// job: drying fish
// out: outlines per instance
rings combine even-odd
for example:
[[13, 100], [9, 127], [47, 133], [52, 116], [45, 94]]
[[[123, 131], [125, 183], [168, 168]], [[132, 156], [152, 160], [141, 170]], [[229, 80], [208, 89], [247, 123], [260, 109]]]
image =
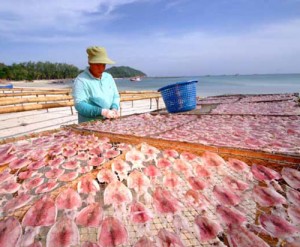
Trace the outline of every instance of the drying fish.
[[112, 172], [112, 170], [105, 168], [104, 168], [100, 170], [97, 175], [97, 178], [100, 183], [109, 183], [117, 180], [118, 179], [115, 173]]
[[125, 156], [126, 160], [127, 161], [132, 163], [132, 169], [138, 168], [139, 169], [144, 168], [144, 165], [142, 164], [145, 159], [145, 157], [143, 153], [139, 151], [134, 148], [131, 149], [131, 150], [127, 152]]
[[76, 158], [77, 160], [86, 161], [89, 159], [89, 154], [86, 152], [78, 152], [78, 155], [77, 153]]
[[21, 172], [18, 174], [18, 178], [22, 180], [24, 180], [32, 177], [36, 175], [37, 173], [37, 171], [31, 170], [26, 170], [28, 171]]
[[35, 237], [38, 233], [39, 233], [40, 229], [39, 227], [27, 227], [29, 226], [25, 227], [24, 232], [21, 237], [20, 239], [19, 246], [23, 247], [24, 246], [32, 246], [33, 243], [34, 245]]
[[62, 169], [56, 168], [52, 168], [52, 169], [48, 171], [45, 173], [45, 177], [49, 179], [56, 179], [60, 177], [64, 172], [64, 170]]
[[188, 152], [182, 152], [180, 155], [180, 159], [187, 162], [191, 163], [197, 159], [200, 158], [196, 155]]
[[123, 183], [119, 181], [115, 181], [111, 183], [105, 188], [104, 195], [104, 204], [108, 205], [112, 204], [115, 209], [117, 209], [121, 208], [122, 209], [115, 212], [120, 213], [125, 212], [126, 206], [128, 204], [133, 201], [132, 200], [132, 194], [130, 190]]
[[68, 158], [76, 155], [77, 151], [74, 149], [64, 149], [62, 153], [62, 155]]
[[206, 178], [210, 178], [211, 174], [211, 172], [201, 165], [195, 165], [194, 168], [195, 174], [200, 177], [202, 178], [202, 177]]
[[214, 167], [219, 167], [217, 166], [225, 165], [226, 163], [222, 157], [215, 153], [209, 152], [210, 151], [206, 151], [202, 154], [201, 159], [205, 166], [206, 165]]
[[112, 217], [106, 217], [102, 222], [98, 232], [98, 243], [102, 246], [109, 247], [113, 247], [124, 244], [128, 241], [128, 234], [126, 229], [122, 222], [116, 218]]
[[88, 162], [88, 165], [92, 167], [96, 167], [101, 165], [105, 162], [105, 158], [103, 157], [95, 157], [91, 158]]
[[103, 157], [107, 159], [111, 159], [117, 157], [119, 154], [120, 156], [120, 151], [118, 150], [116, 150], [112, 148], [113, 149], [109, 149], [107, 150], [103, 153]]
[[0, 184], [0, 194], [11, 194], [17, 192], [21, 186], [22, 185], [16, 182], [16, 177], [12, 177], [14, 178], [9, 179], [4, 182]]
[[227, 164], [228, 164], [230, 168], [239, 173], [241, 173], [249, 169], [249, 166], [244, 162], [240, 160], [232, 158], [229, 158], [227, 162]]
[[71, 172], [65, 173], [58, 178], [58, 181], [67, 182], [75, 180], [78, 176], [78, 172], [77, 171], [73, 171]]
[[218, 205], [216, 209], [216, 212], [223, 224], [228, 226], [232, 224], [242, 224], [247, 221], [247, 218], [241, 212], [236, 209], [232, 207], [233, 208], [226, 207], [222, 205]]
[[143, 173], [148, 176], [150, 177], [151, 181], [155, 181], [155, 177], [156, 178], [159, 176], [161, 176], [161, 173], [159, 169], [154, 165], [151, 165], [147, 166], [147, 167], [143, 169]]
[[224, 178], [224, 182], [228, 187], [237, 192], [242, 192], [248, 189], [249, 187], [248, 183], [246, 183], [241, 180], [236, 179], [230, 176], [225, 176]]
[[161, 169], [164, 169], [169, 167], [173, 165], [172, 164], [170, 160], [166, 158], [159, 158], [157, 161], [157, 167]]
[[3, 207], [3, 211], [6, 212], [12, 212], [17, 209], [22, 207], [28, 203], [33, 199], [33, 196], [26, 194], [21, 194], [13, 198], [6, 202], [6, 203]]
[[156, 159], [158, 154], [161, 153], [159, 152], [161, 151], [156, 148], [147, 144], [148, 143], [142, 143], [141, 146], [141, 152], [145, 154], [147, 158], [146, 159], [147, 161], [152, 159]]
[[9, 153], [15, 149], [14, 145], [12, 144], [8, 144], [6, 145], [1, 147], [0, 150], [0, 157], [4, 155]]
[[98, 146], [99, 147], [95, 147], [93, 148], [88, 152], [92, 155], [99, 156], [103, 153], [103, 148]]
[[27, 179], [24, 181], [23, 180], [22, 186], [24, 189], [29, 190], [33, 189], [39, 186], [44, 183], [44, 178], [38, 177], [34, 177]]
[[0, 160], [0, 166], [2, 166], [6, 164], [8, 164], [13, 161], [18, 159], [18, 157], [16, 155], [7, 153], [7, 154], [2, 155], [0, 158], [1, 162]]
[[144, 236], [140, 238], [133, 246], [134, 247], [157, 247], [157, 245], [146, 236]]
[[169, 171], [168, 171], [163, 178], [163, 185], [166, 187], [171, 189], [172, 190], [177, 188], [182, 184], [182, 180], [176, 173]]
[[82, 201], [80, 196], [75, 190], [71, 188], [66, 188], [68, 189], [63, 190], [57, 197], [55, 202], [58, 209], [74, 210], [80, 208], [82, 204]]
[[177, 151], [172, 149], [167, 149], [163, 151], [163, 156], [166, 158], [177, 158], [179, 155]]
[[291, 188], [288, 187], [286, 193], [286, 194], [288, 201], [299, 207], [300, 207], [300, 192]]
[[292, 222], [296, 225], [300, 225], [300, 208], [296, 206], [290, 205], [287, 210], [289, 216]]
[[94, 198], [96, 194], [97, 191], [100, 191], [100, 187], [96, 180], [90, 175], [87, 175], [81, 179], [78, 183], [77, 185], [77, 189], [78, 193], [88, 194], [87, 202], [90, 203], [94, 202]]
[[158, 247], [165, 247], [169, 246], [183, 247], [185, 246], [182, 241], [178, 235], [165, 229], [161, 229], [158, 233], [157, 237], [157, 241]]
[[82, 166], [77, 169], [77, 172], [81, 174], [84, 174], [89, 172], [92, 171], [93, 167], [88, 165], [84, 166]]
[[57, 213], [57, 209], [53, 199], [52, 199], [48, 197], [44, 197], [40, 199], [26, 212], [26, 213], [22, 221], [22, 225], [25, 226], [50, 226], [54, 224], [56, 220]]
[[22, 234], [22, 228], [18, 220], [14, 217], [8, 217], [7, 219], [0, 221], [0, 246], [7, 247], [13, 247], [17, 246], [18, 241], [20, 237]]
[[180, 172], [186, 177], [192, 176], [192, 167], [188, 164], [190, 163], [185, 162], [184, 160], [178, 159], [176, 161], [175, 159], [174, 165], [174, 169], [178, 172]]
[[272, 237], [279, 238], [287, 238], [293, 236], [299, 232], [298, 228], [294, 226], [284, 219], [280, 217], [275, 215], [271, 215], [264, 213], [259, 216], [259, 221], [263, 228], [270, 233]]
[[13, 174], [9, 173], [11, 172], [10, 168], [8, 168], [4, 170], [0, 173], [0, 184], [8, 180], [9, 179], [13, 178]]
[[217, 237], [217, 236], [223, 229], [221, 225], [216, 221], [213, 221], [206, 217], [199, 215], [195, 217], [194, 226], [196, 235], [200, 242], [203, 243], [213, 239]]
[[273, 189], [274, 188], [267, 187], [263, 187], [256, 185], [253, 190], [253, 194], [252, 194], [254, 199], [259, 205], [263, 207], [267, 207], [285, 204], [287, 203], [285, 198], [280, 194]]
[[269, 233], [260, 225], [257, 225], [253, 223], [254, 224], [246, 224], [247, 228], [248, 229], [252, 232], [259, 234], [261, 234], [268, 235], [269, 237]]
[[132, 171], [128, 177], [127, 182], [128, 187], [134, 190], [137, 194], [137, 200], [139, 199], [139, 195], [140, 196], [147, 193], [147, 191], [150, 186], [150, 182], [149, 178], [142, 173], [137, 170]]
[[180, 209], [180, 205], [178, 200], [168, 191], [160, 187], [157, 187], [154, 192], [153, 194], [153, 198], [154, 204], [156, 211], [163, 214], [167, 214], [169, 213], [173, 214], [179, 210]]
[[13, 170], [15, 170], [20, 169], [25, 167], [31, 163], [31, 161], [26, 158], [22, 158], [20, 159], [16, 159], [12, 161], [9, 163], [9, 167]]
[[122, 181], [128, 177], [128, 174], [131, 170], [131, 168], [129, 164], [121, 159], [117, 159], [112, 162], [112, 171], [115, 173], [117, 173], [120, 180], [121, 181]]
[[202, 190], [207, 187], [207, 182], [205, 182], [199, 178], [197, 177], [190, 177], [186, 180], [188, 180], [189, 184], [192, 188], [192, 189], [197, 190]]
[[50, 181], [48, 182], [43, 184], [36, 188], [35, 193], [38, 194], [45, 193], [53, 190], [58, 186], [60, 186], [58, 185], [60, 184], [55, 181], [48, 180]]
[[139, 202], [136, 201], [132, 203], [130, 207], [130, 213], [131, 221], [134, 223], [145, 223], [150, 221], [153, 219], [153, 215], [151, 211], [147, 208], [146, 209], [145, 205]]
[[65, 158], [63, 156], [59, 156], [54, 159], [49, 161], [48, 163], [50, 167], [54, 167], [58, 168], [59, 166], [65, 162]]
[[[80, 163], [80, 162], [74, 159], [75, 160], [70, 160], [62, 164], [62, 166], [64, 169], [73, 170], [79, 167]], [[79, 158], [77, 157], [76, 157], [77, 159]]]
[[252, 246], [259, 247], [269, 247], [269, 245], [260, 238], [257, 235], [250, 231], [246, 228], [240, 225], [236, 225], [234, 224], [229, 226], [228, 232], [227, 236], [230, 247], [254, 247]]
[[99, 227], [101, 223], [103, 216], [103, 211], [101, 206], [100, 203], [92, 203], [81, 210], [76, 217], [76, 224], [79, 225], [86, 227]]
[[208, 200], [204, 195], [194, 190], [191, 189], [187, 191], [184, 196], [189, 205], [190, 204], [198, 207], [200, 210], [207, 209], [209, 205]]
[[296, 169], [284, 167], [281, 172], [283, 178], [289, 185], [295, 189], [300, 189], [300, 171], [296, 170]]
[[74, 221], [66, 217], [62, 217], [51, 227], [47, 235], [46, 246], [47, 247], [67, 247], [77, 245], [79, 244], [79, 240], [80, 236], [79, 235], [79, 231], [77, 226], [74, 222]]
[[45, 160], [41, 159], [43, 160], [36, 161], [28, 165], [28, 169], [31, 170], [38, 170], [43, 167], [47, 165], [45, 164], [47, 164]]
[[251, 170], [255, 178], [259, 181], [270, 181], [276, 179], [280, 179], [281, 177], [280, 173], [279, 173], [275, 171], [270, 168], [266, 167], [262, 165], [258, 165], [254, 164], [251, 166]]
[[219, 185], [215, 185], [213, 189], [213, 193], [219, 202], [225, 205], [227, 205], [234, 206], [239, 204], [241, 200], [241, 198], [237, 195], [229, 190], [229, 189]]
[[279, 181], [273, 180], [271, 181], [268, 183], [267, 183], [269, 187], [271, 187], [278, 192], [284, 193], [284, 189], [282, 187], [278, 182]]
[[33, 160], [38, 161], [44, 159], [45, 155], [46, 157], [47, 155], [48, 154], [46, 150], [40, 149], [36, 149], [32, 150], [28, 155], [28, 157]]

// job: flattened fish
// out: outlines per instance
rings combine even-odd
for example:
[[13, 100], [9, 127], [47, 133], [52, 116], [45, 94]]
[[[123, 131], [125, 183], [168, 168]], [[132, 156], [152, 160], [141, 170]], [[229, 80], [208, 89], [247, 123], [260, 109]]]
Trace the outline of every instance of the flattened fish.
[[220, 185], [215, 185], [213, 189], [213, 193], [219, 202], [225, 205], [234, 206], [239, 204], [241, 200], [241, 198], [237, 195], [227, 188], [224, 187]]
[[260, 206], [265, 207], [275, 206], [279, 205], [286, 204], [286, 200], [282, 195], [277, 192], [272, 188], [268, 187], [255, 186], [253, 190], [253, 197], [254, 199]]
[[181, 247], [185, 247], [185, 246], [182, 241], [178, 235], [165, 229], [161, 229], [158, 233], [157, 238], [158, 245], [159, 247], [172, 246]]
[[8, 217], [6, 220], [0, 221], [0, 246], [7, 247], [13, 247], [17, 246], [17, 243], [19, 239], [22, 234], [22, 228], [18, 220], [14, 217]]
[[58, 209], [62, 209], [73, 210], [81, 207], [82, 203], [81, 197], [80, 196], [75, 190], [71, 188], [68, 188], [64, 190], [57, 196], [56, 201], [56, 205]]
[[287, 167], [283, 168], [281, 172], [282, 174], [283, 179], [292, 187], [295, 189], [300, 189], [300, 171], [297, 170], [292, 168], [285, 168]]
[[204, 217], [200, 215], [199, 215], [195, 217], [194, 226], [196, 234], [200, 242], [203, 243], [215, 238], [216, 238], [219, 233], [223, 230], [221, 226], [217, 221], [213, 221], [206, 217]]
[[91, 204], [81, 210], [76, 217], [76, 224], [79, 225], [87, 227], [99, 227], [101, 223], [103, 216], [103, 211], [101, 205], [98, 203], [94, 203], [92, 204]]
[[258, 165], [254, 164], [251, 166], [251, 170], [255, 178], [259, 181], [270, 181], [276, 179], [276, 180], [281, 178], [281, 177], [280, 173], [277, 172], [270, 168], [266, 167], [262, 165]]

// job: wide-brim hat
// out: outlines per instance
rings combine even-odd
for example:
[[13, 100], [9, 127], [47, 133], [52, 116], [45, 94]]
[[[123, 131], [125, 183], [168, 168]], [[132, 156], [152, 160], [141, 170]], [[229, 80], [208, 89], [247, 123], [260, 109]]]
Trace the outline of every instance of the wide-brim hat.
[[89, 63], [94, 63], [111, 64], [115, 64], [115, 62], [109, 58], [108, 58], [106, 50], [104, 47], [94, 46], [92, 46], [87, 48], [88, 60]]

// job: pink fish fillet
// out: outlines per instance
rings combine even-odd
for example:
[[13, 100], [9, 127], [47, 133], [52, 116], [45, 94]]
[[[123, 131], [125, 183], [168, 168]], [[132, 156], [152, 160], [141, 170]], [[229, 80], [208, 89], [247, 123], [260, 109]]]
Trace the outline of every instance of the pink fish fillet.
[[142, 164], [145, 159], [145, 155], [141, 152], [137, 150], [134, 148], [131, 149], [131, 150], [127, 152], [125, 156], [126, 160], [127, 161], [132, 163], [132, 169], [139, 168], [144, 168], [144, 165]]
[[254, 164], [251, 166], [251, 170], [255, 178], [259, 181], [270, 181], [276, 179], [280, 179], [281, 177], [280, 173], [277, 172], [270, 168], [266, 167], [262, 165], [258, 165]]
[[86, 227], [99, 227], [103, 218], [103, 210], [100, 204], [101, 203], [92, 203], [81, 210], [76, 217], [76, 224], [79, 225]]
[[65, 169], [73, 170], [79, 167], [80, 163], [79, 161], [75, 160], [70, 160], [62, 164], [62, 167]]
[[167, 149], [163, 151], [163, 156], [166, 158], [175, 158], [179, 156], [177, 155], [179, 155], [177, 151], [172, 149]]
[[0, 184], [8, 180], [9, 179], [13, 178], [14, 175], [9, 172], [12, 171], [8, 168], [9, 169], [6, 169], [0, 173]]
[[242, 224], [247, 221], [247, 219], [245, 215], [244, 215], [238, 210], [234, 208], [232, 208], [226, 207], [222, 205], [218, 205], [216, 209], [216, 212], [220, 219], [224, 224], [225, 225], [238, 224]]
[[289, 185], [295, 189], [300, 189], [300, 171], [297, 170], [292, 168], [286, 168], [286, 167], [282, 169], [281, 173], [283, 178]]
[[124, 244], [128, 241], [128, 234], [126, 229], [122, 222], [116, 218], [112, 217], [106, 217], [102, 222], [98, 232], [98, 243], [102, 246], [109, 247], [113, 247]]
[[11, 162], [10, 161], [9, 167], [13, 170], [15, 170], [20, 169], [25, 167], [31, 163], [31, 161], [25, 158], [20, 158], [22, 159], [16, 159]]
[[195, 217], [194, 226], [197, 237], [201, 243], [207, 242], [208, 241], [217, 237], [217, 236], [223, 229], [220, 224], [216, 221], [213, 221], [206, 217], [199, 215]]
[[288, 212], [289, 217], [294, 224], [296, 225], [300, 225], [300, 208], [296, 206], [292, 205], [291, 204], [288, 208], [287, 212]]
[[206, 178], [210, 178], [211, 174], [211, 172], [204, 167], [200, 165], [195, 165], [194, 169], [197, 176]]
[[105, 162], [105, 158], [103, 157], [95, 157], [91, 158], [88, 162], [88, 165], [93, 167], [94, 166], [96, 167], [101, 165]]
[[32, 170], [27, 170], [29, 171], [20, 172], [18, 176], [19, 179], [24, 180], [32, 177], [36, 175], [37, 173], [36, 171]]
[[161, 229], [158, 233], [157, 238], [158, 247], [168, 247], [166, 246], [175, 247], [185, 247], [185, 246], [182, 241], [178, 235], [165, 229]]
[[22, 225], [25, 226], [50, 226], [54, 224], [56, 220], [57, 213], [57, 209], [53, 199], [46, 197], [44, 197], [40, 199], [28, 210], [23, 218]]
[[145, 169], [144, 167], [143, 173], [151, 178], [155, 178], [156, 177], [161, 176], [161, 173], [159, 169], [154, 165], [151, 165], [147, 166]]
[[100, 190], [100, 186], [99, 185], [96, 181], [92, 176], [87, 175], [84, 177], [78, 182], [77, 187], [77, 191], [80, 193], [88, 194], [91, 193], [95, 193]]
[[1, 184], [0, 185], [0, 194], [11, 194], [17, 192], [21, 186], [21, 184], [17, 183], [15, 180], [15, 178], [11, 178], [13, 179], [10, 179]]
[[207, 182], [204, 181], [197, 177], [190, 177], [187, 179], [189, 183], [192, 188], [192, 189], [197, 190], [202, 190], [207, 187]]
[[207, 151], [206, 151], [202, 154], [201, 159], [205, 165], [216, 167], [216, 166], [225, 165], [226, 163], [222, 157], [215, 153]]
[[157, 212], [162, 213], [173, 213], [173, 214], [179, 210], [180, 206], [179, 202], [176, 198], [172, 196], [170, 192], [160, 187], [157, 187], [154, 192], [153, 194], [153, 198], [155, 209], [156, 207]]
[[73, 171], [65, 173], [58, 178], [58, 181], [67, 182], [75, 180], [78, 176], [78, 172], [76, 171]]
[[117, 173], [120, 180], [121, 181], [128, 178], [128, 174], [131, 169], [130, 165], [126, 162], [120, 159], [117, 159], [112, 162], [112, 171]]
[[170, 160], [166, 158], [159, 158], [157, 162], [157, 167], [163, 169], [164, 169], [171, 166], [172, 164]]
[[227, 163], [231, 169], [232, 168], [235, 171], [239, 173], [240, 173], [247, 170], [250, 167], [247, 164], [240, 160], [232, 158], [229, 158], [227, 162]]
[[225, 176], [224, 179], [224, 183], [230, 188], [235, 191], [243, 192], [244, 191], [248, 189], [249, 187], [248, 183], [246, 183], [241, 180], [236, 179], [230, 176]]
[[6, 164], [8, 164], [13, 161], [18, 159], [18, 157], [16, 155], [7, 153], [7, 154], [2, 155], [0, 158], [0, 166], [2, 166]]
[[102, 169], [98, 172], [97, 177], [98, 181], [102, 183], [109, 183], [117, 180], [117, 176], [113, 173], [111, 169], [103, 168], [105, 169]]
[[229, 228], [227, 232], [227, 237], [230, 247], [268, 247], [269, 245], [260, 238], [254, 233], [248, 230], [244, 227], [240, 225], [236, 225], [234, 224], [229, 226]]
[[118, 156], [119, 154], [120, 156], [120, 151], [118, 150], [116, 150], [114, 148], [106, 150], [103, 154], [103, 157], [107, 159], [111, 159]]
[[152, 212], [147, 208], [146, 209], [145, 205], [139, 202], [133, 202], [130, 207], [130, 214], [132, 222], [137, 223], [145, 223], [152, 220], [153, 216]]
[[182, 159], [184, 161], [191, 162], [195, 161], [198, 157], [197, 155], [187, 152], [182, 152], [180, 155], [180, 159]]
[[59, 184], [58, 182], [54, 181], [50, 181], [48, 182], [43, 184], [36, 188], [35, 193], [38, 194], [44, 193], [54, 190]]
[[128, 177], [127, 182], [128, 187], [135, 190], [139, 196], [147, 192], [147, 190], [150, 186], [150, 181], [148, 177], [146, 176], [141, 172], [137, 170], [132, 171]]
[[25, 205], [33, 199], [33, 196], [32, 196], [28, 194], [21, 194], [11, 199], [4, 205], [3, 210], [5, 212], [11, 212], [19, 208], [20, 208]]
[[56, 205], [58, 209], [62, 209], [73, 210], [80, 208], [82, 204], [82, 201], [80, 196], [75, 190], [71, 188], [68, 188], [64, 190], [57, 196], [56, 201]]
[[47, 235], [46, 243], [46, 247], [68, 247], [78, 245], [80, 236], [79, 235], [79, 231], [77, 226], [74, 222], [74, 221], [68, 218], [64, 217], [62, 217], [51, 227]]
[[275, 215], [271, 215], [264, 213], [259, 216], [259, 221], [263, 228], [270, 233], [272, 237], [279, 238], [285, 238], [293, 236], [296, 234], [298, 234], [299, 230], [294, 226], [290, 223], [281, 217]]
[[55, 179], [61, 176], [64, 172], [64, 170], [62, 169], [56, 168], [52, 168], [52, 169], [48, 171], [45, 173], [45, 177], [49, 179]]
[[22, 183], [23, 188], [29, 190], [33, 189], [39, 186], [44, 183], [44, 178], [38, 177], [35, 177], [27, 179]]
[[174, 169], [178, 172], [180, 172], [185, 175], [184, 176], [188, 177], [192, 175], [192, 166], [187, 162], [183, 160], [179, 159], [177, 159], [176, 161], [175, 159], [174, 165]]
[[134, 247], [157, 247], [157, 245], [146, 236], [144, 236], [140, 238], [133, 246]]
[[97, 244], [98, 243], [93, 243], [89, 241], [86, 241], [82, 243], [81, 247], [102, 247]]
[[7, 219], [0, 221], [0, 246], [7, 247], [13, 247], [17, 246], [17, 243], [19, 239], [22, 234], [22, 228], [18, 220], [14, 217], [8, 217]]
[[216, 197], [219, 202], [225, 205], [227, 205], [234, 206], [239, 204], [241, 200], [241, 198], [237, 195], [227, 188], [219, 185], [215, 185], [213, 189], [213, 193], [215, 197]]
[[115, 181], [111, 183], [105, 188], [104, 195], [104, 204], [109, 205], [107, 204], [111, 204], [115, 207], [121, 206], [123, 204], [127, 204], [131, 202], [132, 200], [132, 194], [130, 190], [122, 182], [118, 181]]
[[160, 151], [156, 148], [147, 144], [148, 143], [142, 143], [141, 146], [141, 152], [145, 154], [147, 158], [147, 160], [154, 159], [156, 159], [158, 153], [160, 153]]
[[296, 190], [289, 188], [288, 188], [286, 192], [286, 194], [288, 201], [299, 207], [300, 207], [300, 192]]
[[260, 206], [265, 207], [275, 206], [285, 204], [287, 203], [285, 198], [271, 187], [263, 187], [256, 185], [253, 190], [253, 194], [252, 194], [254, 199]]
[[38, 170], [46, 165], [46, 161], [44, 160], [38, 160], [40, 161], [36, 161], [28, 165], [28, 169], [31, 170]]

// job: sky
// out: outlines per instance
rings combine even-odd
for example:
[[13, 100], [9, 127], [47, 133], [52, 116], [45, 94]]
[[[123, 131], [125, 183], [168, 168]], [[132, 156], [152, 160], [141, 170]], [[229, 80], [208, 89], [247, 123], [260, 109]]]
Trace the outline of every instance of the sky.
[[86, 48], [96, 45], [105, 47], [110, 58], [116, 62], [115, 66], [128, 66], [142, 71], [149, 76], [193, 76], [202, 75], [300, 73], [300, 0], [88, 0], [0, 0], [0, 62], [9, 65], [13, 63], [47, 61], [55, 63], [65, 63], [74, 65], [81, 70], [88, 66]]

